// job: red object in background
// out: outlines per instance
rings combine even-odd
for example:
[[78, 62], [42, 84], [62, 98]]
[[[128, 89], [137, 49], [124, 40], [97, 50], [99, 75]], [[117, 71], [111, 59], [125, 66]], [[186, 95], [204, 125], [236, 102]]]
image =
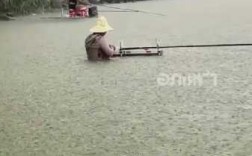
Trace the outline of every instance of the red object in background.
[[82, 17], [88, 17], [89, 16], [88, 13], [88, 7], [84, 6], [80, 6], [76, 7], [76, 9], [69, 9], [69, 16], [71, 17], [75, 17], [77, 16]]

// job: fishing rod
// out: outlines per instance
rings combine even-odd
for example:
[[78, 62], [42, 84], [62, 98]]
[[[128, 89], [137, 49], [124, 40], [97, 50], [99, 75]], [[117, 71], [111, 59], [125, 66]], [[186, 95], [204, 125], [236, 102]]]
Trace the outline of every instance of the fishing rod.
[[[211, 47], [230, 47], [247, 46], [252, 46], [252, 43], [248, 43], [230, 44], [208, 44], [190, 45], [184, 45], [166, 46], [159, 46], [158, 42], [156, 46], [138, 47], [126, 47], [122, 48], [121, 43], [120, 44], [119, 54], [115, 54], [115, 57], [133, 56], [161, 56], [163, 55], [163, 51], [162, 49], [182, 48], [194, 48]], [[136, 51], [134, 50], [145, 50], [142, 52], [141, 53], [137, 52], [132, 53], [132, 51]], [[150, 49], [156, 49], [156, 51], [152, 52], [154, 51]]]
[[[167, 46], [159, 46], [159, 49], [163, 49], [178, 48], [193, 48], [208, 47], [227, 47], [242, 46], [252, 46], [252, 43], [244, 43], [242, 44], [210, 44], [194, 45], [183, 45]], [[147, 49], [154, 49], [158, 47], [156, 46], [151, 46], [149, 47], [131, 47], [121, 48], [121, 50], [132, 50]]]

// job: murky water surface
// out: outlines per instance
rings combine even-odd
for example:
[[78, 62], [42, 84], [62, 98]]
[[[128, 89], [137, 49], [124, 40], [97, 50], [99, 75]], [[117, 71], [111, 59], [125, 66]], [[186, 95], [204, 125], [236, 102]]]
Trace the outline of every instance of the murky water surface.
[[[83, 42], [88, 33], [88, 29], [94, 24], [96, 19], [72, 20], [52, 18], [60, 15], [60, 12], [42, 15], [22, 17], [10, 22], [0, 22], [0, 141], [0, 156], [54, 156], [58, 155], [103, 156], [191, 156], [195, 155], [200, 156], [251, 156], [252, 149], [252, 47], [174, 49], [166, 50], [163, 57], [143, 57], [117, 58], [109, 62], [89, 63], [86, 59]], [[114, 6], [144, 10], [166, 14], [166, 17], [140, 13], [103, 13], [115, 30], [108, 35], [108, 39], [117, 46], [119, 41], [123, 41], [125, 46], [148, 45], [154, 45], [157, 37], [163, 45], [198, 44], [231, 43], [252, 43], [252, 25], [251, 10], [252, 2], [248, 0], [159, 0], [159, 1], [119, 4]], [[160, 73], [170, 74], [179, 73], [186, 75], [198, 73], [202, 74], [208, 72], [217, 74], [217, 86], [213, 86], [212, 79], [204, 79], [203, 86], [159, 86], [156, 80]], [[100, 7], [100, 11], [112, 9]]]

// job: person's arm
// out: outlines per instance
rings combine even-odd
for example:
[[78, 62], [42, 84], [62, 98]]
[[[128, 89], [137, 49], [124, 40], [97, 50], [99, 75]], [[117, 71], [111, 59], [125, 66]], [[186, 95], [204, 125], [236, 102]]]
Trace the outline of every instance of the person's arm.
[[114, 56], [112, 55], [116, 53], [116, 50], [108, 44], [105, 38], [106, 37], [102, 37], [99, 39], [99, 43], [100, 45], [102, 50], [109, 56]]

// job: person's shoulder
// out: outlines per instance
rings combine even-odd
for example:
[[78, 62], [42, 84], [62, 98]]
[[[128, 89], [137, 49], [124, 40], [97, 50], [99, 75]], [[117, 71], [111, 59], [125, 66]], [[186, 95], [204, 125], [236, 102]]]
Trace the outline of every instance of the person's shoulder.
[[91, 34], [87, 36], [85, 40], [85, 43], [88, 44], [96, 44], [94, 43], [99, 44], [101, 41], [100, 35], [96, 34]]
[[93, 34], [89, 34], [86, 38], [87, 39], [93, 38]]

